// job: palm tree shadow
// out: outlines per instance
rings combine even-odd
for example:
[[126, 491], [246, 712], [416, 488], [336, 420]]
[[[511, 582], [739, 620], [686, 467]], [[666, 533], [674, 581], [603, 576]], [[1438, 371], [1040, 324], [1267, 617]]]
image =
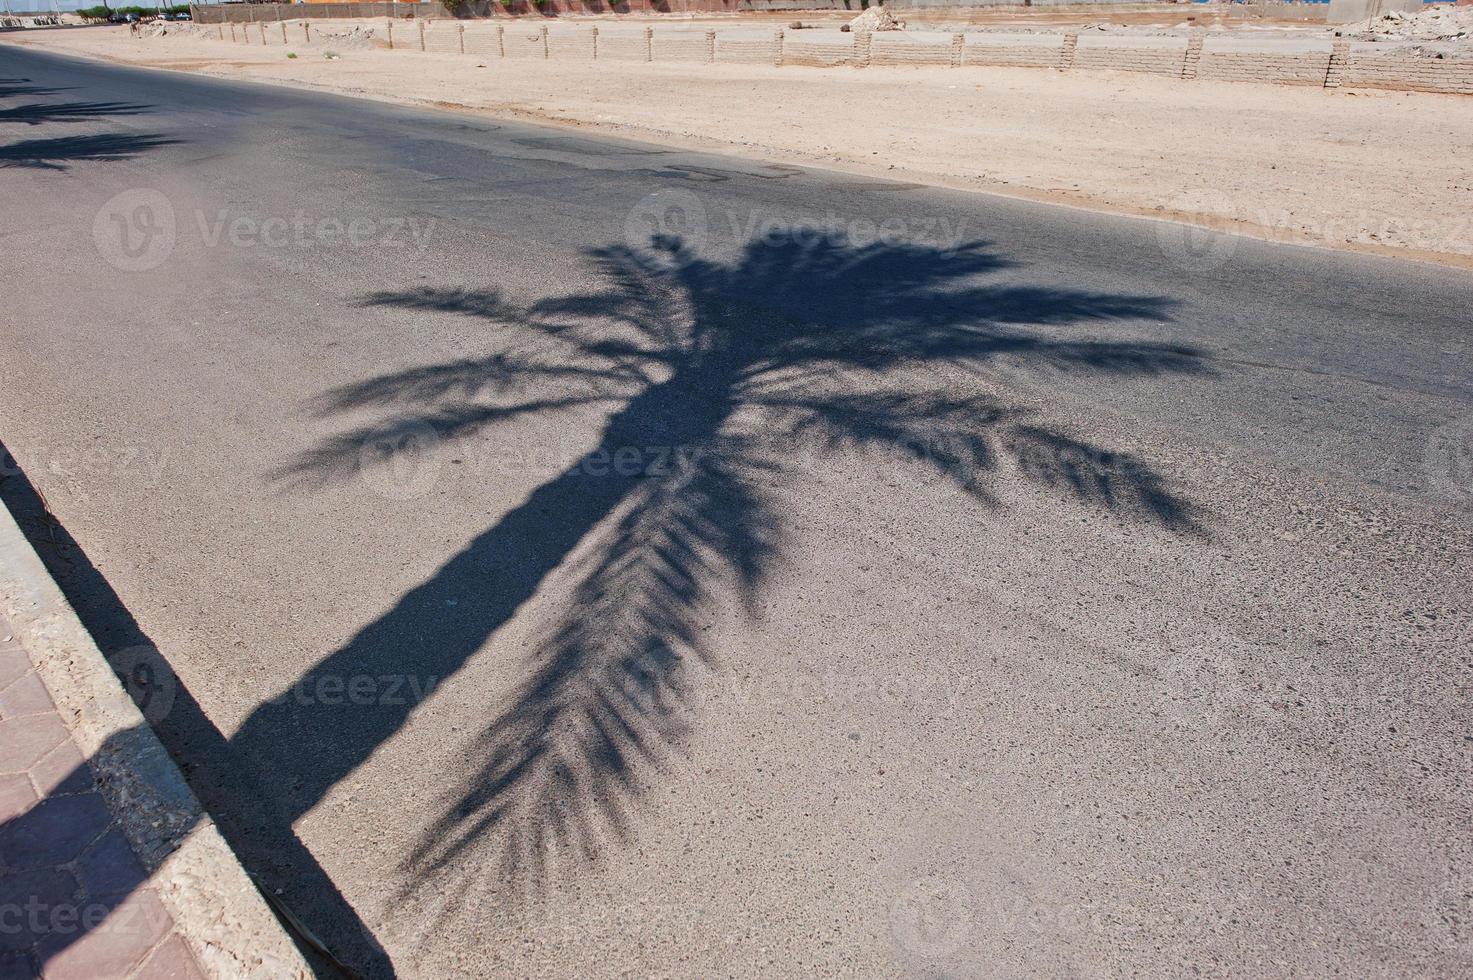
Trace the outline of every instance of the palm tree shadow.
[[0, 146], [0, 169], [13, 167], [61, 171], [68, 169], [67, 164], [79, 161], [119, 161], [131, 159], [147, 151], [180, 143], [181, 140], [157, 134], [124, 133], [71, 136], [20, 141]]
[[[468, 776], [451, 787], [403, 871], [406, 893], [435, 884], [448, 902], [477, 887], [544, 886], [564, 861], [581, 864], [631, 836], [641, 797], [677, 756], [690, 728], [692, 691], [714, 654], [702, 638], [718, 604], [731, 595], [753, 605], [772, 569], [786, 558], [781, 491], [801, 480], [804, 453], [881, 449], [950, 484], [983, 507], [1001, 507], [997, 487], [1002, 471], [1134, 523], [1202, 536], [1200, 517], [1142, 460], [1097, 448], [991, 396], [926, 389], [925, 368], [945, 365], [979, 372], [991, 362], [1112, 377], [1208, 373], [1197, 351], [1187, 346], [1059, 338], [1057, 327], [1116, 320], [1168, 320], [1172, 303], [1162, 298], [992, 284], [984, 277], [1009, 265], [980, 242], [948, 253], [915, 246], [857, 246], [830, 237], [795, 234], [782, 243], [753, 242], [731, 263], [699, 259], [677, 239], [656, 239], [648, 250], [615, 245], [589, 253], [609, 288], [521, 307], [492, 292], [432, 289], [375, 294], [364, 304], [462, 315], [487, 325], [494, 350], [486, 355], [377, 376], [317, 398], [317, 414], [378, 411], [383, 420], [325, 440], [275, 475], [296, 490], [341, 482], [522, 416], [601, 405], [608, 413], [595, 447], [544, 484], [302, 680], [413, 670], [443, 682], [540, 591], [553, 569], [572, 582], [509, 699], [479, 735]], [[404, 724], [412, 707], [343, 710], [282, 697], [258, 707], [231, 741], [265, 771], [291, 774], [287, 819], [303, 813]], [[464, 860], [484, 845], [497, 855], [498, 874], [465, 875]]]
[[71, 87], [60, 88], [30, 84], [30, 79], [20, 78], [0, 78], [0, 99], [25, 95], [25, 96], [48, 95], [72, 90]]
[[37, 125], [50, 122], [88, 122], [111, 116], [134, 115], [149, 111], [152, 107], [118, 102], [79, 102], [75, 103], [35, 103], [0, 109], [0, 123], [23, 123], [29, 125]]

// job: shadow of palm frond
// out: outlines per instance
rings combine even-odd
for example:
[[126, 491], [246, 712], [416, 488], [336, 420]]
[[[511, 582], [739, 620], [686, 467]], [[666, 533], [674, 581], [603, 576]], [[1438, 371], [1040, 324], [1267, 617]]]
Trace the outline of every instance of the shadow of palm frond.
[[0, 147], [0, 168], [11, 167], [56, 170], [65, 170], [68, 163], [82, 161], [116, 161], [130, 159], [152, 149], [179, 143], [180, 140], [156, 134], [101, 134], [20, 141]]
[[605, 400], [592, 397], [563, 397], [533, 400], [511, 405], [484, 405], [466, 404], [445, 406], [433, 412], [406, 413], [343, 432], [323, 440], [271, 474], [273, 480], [291, 489], [316, 489], [345, 482], [376, 466], [390, 464], [402, 456], [434, 453], [443, 440], [463, 437], [528, 414], [545, 414], [574, 408]]
[[151, 110], [151, 106], [114, 102], [79, 102], [54, 104], [36, 103], [0, 109], [0, 123], [24, 123], [28, 125], [37, 125], [48, 122], [72, 122], [91, 121], [108, 116], [134, 115]]
[[486, 395], [501, 395], [548, 383], [581, 388], [589, 397], [611, 391], [609, 373], [593, 368], [567, 364], [542, 363], [533, 358], [511, 352], [502, 352], [484, 358], [468, 359], [409, 369], [391, 376], [341, 387], [314, 401], [315, 413], [320, 417], [332, 416], [348, 409], [427, 404], [449, 398], [467, 400]]
[[1048, 428], [1034, 425], [1019, 425], [1008, 433], [1008, 449], [1022, 474], [1028, 479], [1051, 489], [1063, 491], [1077, 500], [1106, 511], [1131, 514], [1151, 521], [1169, 529], [1198, 536], [1206, 534], [1197, 517], [1197, 508], [1167, 488], [1164, 479], [1143, 460], [1130, 454], [1107, 451]]
[[[491, 325], [491, 354], [387, 373], [329, 392], [312, 404], [318, 416], [386, 408], [389, 421], [330, 437], [278, 473], [287, 480], [333, 479], [392, 461], [398, 441], [426, 431], [438, 439], [473, 434], [514, 416], [603, 402], [612, 407], [592, 449], [500, 519], [394, 607], [312, 671], [347, 676], [405, 663], [444, 680], [535, 596], [549, 617], [519, 681], [474, 743], [468, 776], [446, 791], [442, 816], [426, 829], [404, 870], [406, 893], [436, 882], [444, 895], [517, 881], [540, 887], [564, 858], [582, 863], [630, 836], [638, 802], [683, 749], [693, 719], [692, 691], [716, 659], [702, 637], [726, 596], [739, 596], [751, 608], [773, 566], [784, 559], [785, 524], [780, 493], [803, 479], [802, 453], [879, 449], [924, 469], [987, 507], [1000, 506], [996, 486], [1001, 469], [1124, 521], [1201, 534], [1193, 509], [1141, 460], [1092, 447], [991, 396], [926, 390], [937, 365], [979, 371], [992, 362], [1113, 377], [1208, 373], [1195, 349], [1182, 346], [1057, 337], [1058, 328], [1096, 322], [1167, 321], [1172, 304], [1164, 298], [987, 283], [983, 277], [1009, 266], [981, 242], [956, 252], [794, 237], [792, 242], [753, 241], [731, 262], [704, 261], [673, 240], [655, 240], [656, 254], [617, 245], [589, 253], [607, 288], [518, 307], [493, 292], [431, 289], [373, 295], [366, 304], [474, 318]], [[407, 720], [408, 710], [349, 715], [279, 699], [257, 708], [235, 737], [261, 764], [298, 774], [294, 814], [312, 805]], [[500, 874], [463, 874], [468, 855], [484, 845], [499, 851]], [[554, 567], [573, 584], [564, 596], [539, 595]], [[449, 623], [443, 613], [448, 597], [480, 596]], [[304, 739], [315, 747], [308, 761], [295, 748]]]
[[29, 79], [0, 79], [0, 98], [10, 98], [18, 96], [31, 96], [48, 95], [71, 90], [71, 87], [60, 88], [48, 86], [42, 86], [31, 84]]
[[796, 447], [815, 439], [820, 451], [875, 450], [899, 456], [934, 471], [986, 505], [997, 504], [984, 479], [997, 467], [997, 453], [991, 433], [1019, 413], [987, 397], [952, 398], [903, 392], [839, 393], [820, 398], [769, 397], [758, 400], [769, 425], [789, 427]]
[[692, 691], [713, 653], [703, 641], [703, 625], [722, 590], [733, 589], [751, 606], [779, 552], [780, 528], [775, 503], [763, 483], [776, 465], [752, 458], [734, 437], [713, 441], [712, 454], [688, 460], [665, 478], [644, 480], [623, 501], [608, 530], [598, 533], [577, 564], [569, 610], [540, 645], [530, 676], [516, 689], [511, 708], [483, 731], [475, 779], [465, 784], [454, 807], [421, 836], [424, 845], [415, 863], [421, 880], [455, 869], [458, 859], [496, 829], [505, 831], [498, 878], [509, 881], [520, 875], [536, 889], [549, 879], [549, 864], [570, 847], [581, 860], [597, 860], [600, 840], [626, 841], [632, 834], [629, 818], [654, 775], [665, 769], [672, 751], [690, 732]]

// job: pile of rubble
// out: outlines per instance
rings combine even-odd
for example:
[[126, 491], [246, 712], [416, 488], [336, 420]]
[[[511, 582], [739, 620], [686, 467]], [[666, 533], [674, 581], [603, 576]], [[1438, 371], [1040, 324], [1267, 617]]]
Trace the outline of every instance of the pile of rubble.
[[[360, 24], [332, 24], [328, 22], [312, 21], [310, 31], [314, 43], [329, 43], [344, 49], [353, 50], [370, 48], [375, 46], [376, 27]], [[299, 26], [292, 29], [299, 31]]]
[[14, 29], [58, 26], [64, 23], [81, 23], [75, 16], [69, 21], [61, 15], [53, 14], [43, 14], [23, 17], [7, 14], [0, 17], [0, 27]]
[[842, 31], [859, 33], [904, 30], [904, 23], [896, 20], [885, 7], [877, 5], [870, 7], [842, 27]]
[[131, 28], [131, 32], [138, 36], [147, 37], [159, 37], [173, 35], [199, 35], [203, 33], [190, 22], [170, 22], [155, 20]]
[[1438, 5], [1414, 12], [1392, 11], [1357, 24], [1347, 25], [1336, 30], [1335, 35], [1367, 41], [1456, 41], [1473, 42], [1473, 7], [1459, 7]]

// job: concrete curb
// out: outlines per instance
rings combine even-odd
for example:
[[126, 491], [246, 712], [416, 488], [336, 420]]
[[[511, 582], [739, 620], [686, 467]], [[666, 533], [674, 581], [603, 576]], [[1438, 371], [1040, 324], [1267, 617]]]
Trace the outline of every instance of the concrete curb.
[[5, 506], [0, 503], [0, 606], [50, 694], [79, 748], [91, 763], [108, 804], [150, 878], [149, 883], [165, 904], [203, 971], [212, 978], [309, 978], [313, 973], [185, 782], [183, 777], [56, 585]]

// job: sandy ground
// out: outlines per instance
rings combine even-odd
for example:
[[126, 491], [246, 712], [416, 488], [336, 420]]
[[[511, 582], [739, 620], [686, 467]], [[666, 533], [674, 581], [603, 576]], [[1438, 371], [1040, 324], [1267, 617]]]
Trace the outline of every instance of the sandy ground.
[[261, 47], [198, 37], [133, 38], [123, 28], [98, 28], [11, 33], [2, 39], [95, 58], [229, 77], [320, 88], [363, 96], [578, 127], [669, 144], [1197, 223], [1283, 241], [1395, 254], [1473, 268], [1473, 99], [1456, 96], [1192, 82], [1121, 73], [1062, 73], [1030, 69], [869, 68], [865, 70], [661, 63], [501, 60], [413, 51], [340, 50], [337, 60], [325, 59], [322, 47]]

